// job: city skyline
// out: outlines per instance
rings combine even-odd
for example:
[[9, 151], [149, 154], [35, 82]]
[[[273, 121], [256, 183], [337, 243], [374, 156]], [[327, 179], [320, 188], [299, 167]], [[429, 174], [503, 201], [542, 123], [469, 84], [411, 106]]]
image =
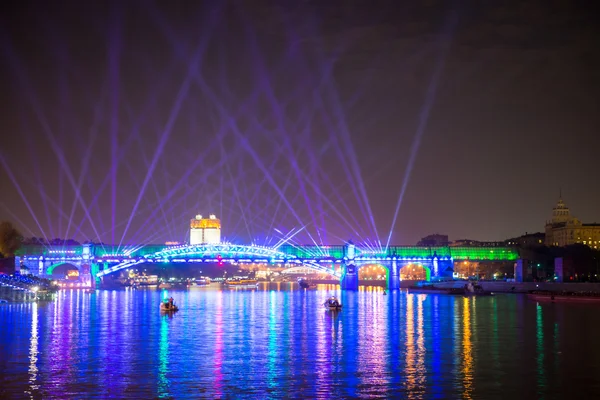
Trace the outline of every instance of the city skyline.
[[410, 245], [430, 233], [444, 233], [455, 239], [504, 240], [529, 232], [543, 231], [560, 194], [575, 215], [585, 222], [600, 221], [600, 188], [589, 184], [595, 169], [595, 149], [600, 147], [598, 100], [594, 97], [600, 83], [593, 17], [580, 4], [508, 3], [504, 8], [468, 2], [450, 4], [433, 1], [426, 5], [382, 1], [376, 9], [364, 1], [324, 4], [313, 2], [284, 6], [268, 2], [252, 7], [227, 3], [177, 4], [107, 3], [82, 5], [30, 1], [7, 6], [1, 17], [0, 50], [7, 62], [0, 66], [6, 89], [0, 95], [2, 132], [6, 138], [0, 150], [0, 220], [10, 220], [27, 236], [125, 243], [162, 243], [186, 238], [190, 217], [215, 213], [223, 222], [223, 235], [231, 241], [246, 242], [257, 239], [268, 245], [296, 229], [299, 243], [338, 243], [348, 240]]

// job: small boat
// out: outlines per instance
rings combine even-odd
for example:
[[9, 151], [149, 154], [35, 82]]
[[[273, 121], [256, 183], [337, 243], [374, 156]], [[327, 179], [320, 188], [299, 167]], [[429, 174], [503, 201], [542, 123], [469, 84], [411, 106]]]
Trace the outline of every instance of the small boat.
[[341, 310], [342, 306], [342, 305], [336, 297], [332, 296], [333, 297], [328, 298], [323, 304], [324, 307], [330, 310]]
[[226, 281], [222, 284], [226, 287], [255, 287], [258, 285], [258, 281], [253, 279], [240, 279], [242, 280], [238, 280]]
[[171, 304], [168, 302], [161, 302], [160, 307], [160, 311], [163, 312], [176, 312], [180, 309], [174, 304]]

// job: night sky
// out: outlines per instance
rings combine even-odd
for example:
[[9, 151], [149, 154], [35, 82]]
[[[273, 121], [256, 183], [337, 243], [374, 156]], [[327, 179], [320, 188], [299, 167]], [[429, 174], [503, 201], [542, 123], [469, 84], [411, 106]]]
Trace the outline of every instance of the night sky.
[[600, 186], [598, 182], [600, 135], [598, 21], [589, 1], [420, 1], [348, 0], [248, 1], [69, 1], [20, 1], [0, 6], [1, 87], [0, 94], [0, 220], [12, 220], [25, 236], [68, 237], [118, 243], [160, 243], [170, 240], [185, 241], [190, 217], [215, 213], [223, 220], [223, 233], [231, 242], [272, 244], [289, 231], [305, 227], [293, 240], [300, 243], [338, 243], [347, 239], [386, 244], [397, 212], [390, 244], [412, 244], [429, 233], [446, 233], [453, 239], [501, 240], [528, 232], [542, 231], [561, 190], [573, 213], [585, 222], [600, 222]]

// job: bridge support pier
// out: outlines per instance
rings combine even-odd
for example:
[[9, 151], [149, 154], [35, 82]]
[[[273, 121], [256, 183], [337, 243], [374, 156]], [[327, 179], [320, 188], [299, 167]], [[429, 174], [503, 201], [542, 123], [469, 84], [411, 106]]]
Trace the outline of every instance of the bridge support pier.
[[85, 262], [81, 264], [80, 269], [80, 279], [82, 284], [87, 287], [92, 285], [93, 275], [92, 277], [89, 263]]
[[558, 257], [554, 259], [554, 270], [555, 282], [564, 282], [564, 270], [563, 259], [562, 257]]
[[356, 253], [356, 246], [349, 240], [345, 245], [345, 255], [344, 260], [345, 260], [342, 264], [342, 276], [340, 282], [340, 286], [342, 290], [347, 290], [358, 291], [358, 269], [355, 264], [354, 261]]
[[450, 280], [453, 278], [454, 266], [453, 268], [454, 264], [453, 258], [448, 260], [439, 260], [437, 261], [438, 265], [438, 273], [436, 274], [437, 278], [435, 279], [440, 280]]
[[340, 286], [342, 290], [346, 290], [357, 291], [358, 289], [358, 270], [354, 264], [342, 264], [343, 269], [344, 271], [341, 278], [340, 282]]
[[389, 270], [388, 281], [388, 290], [398, 290], [400, 287], [400, 272], [396, 260], [392, 260]]
[[100, 270], [99, 265], [99, 264], [94, 262], [92, 263], [91, 264], [91, 287], [96, 289], [99, 285], [100, 287], [101, 279], [97, 275]]
[[514, 278], [515, 282], [523, 282], [524, 280], [525, 275], [527, 271], [527, 260], [522, 259], [518, 259], [515, 264], [514, 267]]
[[84, 286], [88, 286], [93, 287], [93, 280], [95, 279], [95, 275], [92, 274], [91, 262], [92, 254], [92, 245], [87, 243], [82, 245], [82, 259], [80, 270], [80, 278]]

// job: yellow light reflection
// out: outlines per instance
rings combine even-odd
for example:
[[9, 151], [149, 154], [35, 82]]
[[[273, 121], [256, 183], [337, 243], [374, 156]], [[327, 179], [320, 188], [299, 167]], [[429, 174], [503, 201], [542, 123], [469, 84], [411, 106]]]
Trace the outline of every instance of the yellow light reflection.
[[425, 358], [426, 352], [424, 334], [424, 324], [423, 307], [423, 303], [427, 295], [423, 294], [417, 295], [417, 355], [415, 369], [415, 376], [418, 386], [422, 388], [425, 385], [426, 375]]
[[463, 376], [463, 384], [464, 388], [463, 397], [466, 399], [472, 399], [473, 383], [473, 360], [471, 336], [472, 335], [471, 328], [470, 302], [468, 298], [463, 298], [463, 316], [462, 320], [463, 326], [463, 338], [462, 342], [463, 354], [463, 366], [462, 370]]
[[417, 384], [415, 362], [415, 348], [414, 333], [415, 329], [414, 322], [414, 308], [413, 303], [415, 299], [415, 295], [411, 294], [407, 294], [406, 319], [406, 355], [405, 359], [406, 371], [406, 375], [407, 383], [406, 381], [407, 390], [409, 393], [413, 391], [417, 388]]
[[[428, 295], [419, 295], [407, 294], [406, 321], [406, 389], [408, 393], [408, 398], [420, 398], [424, 393], [426, 377], [425, 355], [426, 355], [424, 328], [424, 314], [423, 303]], [[414, 303], [417, 302], [416, 319], [415, 323], [415, 310]]]

